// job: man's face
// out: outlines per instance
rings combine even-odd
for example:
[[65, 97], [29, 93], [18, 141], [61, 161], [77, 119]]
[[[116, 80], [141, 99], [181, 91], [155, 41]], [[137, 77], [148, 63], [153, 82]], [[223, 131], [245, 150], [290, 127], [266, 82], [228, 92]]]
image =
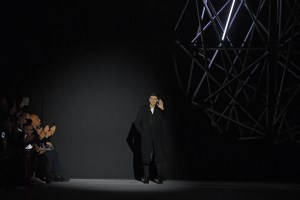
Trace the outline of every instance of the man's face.
[[41, 121], [37, 115], [31, 115], [32, 125], [36, 127], [39, 127], [41, 125]]
[[155, 106], [157, 104], [158, 100], [157, 96], [150, 96], [149, 101], [149, 102], [151, 106]]

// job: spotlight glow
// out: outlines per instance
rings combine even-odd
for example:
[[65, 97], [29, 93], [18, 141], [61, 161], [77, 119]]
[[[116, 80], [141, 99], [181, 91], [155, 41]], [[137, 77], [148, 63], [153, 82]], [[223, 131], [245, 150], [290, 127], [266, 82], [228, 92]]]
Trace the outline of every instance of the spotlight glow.
[[228, 26], [229, 22], [232, 12], [235, 2], [235, 0], [233, 0], [230, 10], [229, 15], [227, 19], [226, 25], [223, 33], [222, 40], [224, 40], [225, 36]]

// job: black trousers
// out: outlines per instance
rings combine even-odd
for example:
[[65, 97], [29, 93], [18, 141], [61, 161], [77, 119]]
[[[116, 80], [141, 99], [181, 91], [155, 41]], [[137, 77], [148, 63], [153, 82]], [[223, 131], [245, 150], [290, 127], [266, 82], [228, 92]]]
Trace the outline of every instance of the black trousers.
[[46, 152], [47, 160], [46, 174], [52, 177], [52, 178], [56, 178], [54, 177], [61, 175], [61, 169], [60, 165], [58, 161], [58, 155], [56, 150], [54, 149], [55, 150], [48, 151]]
[[35, 159], [36, 155], [35, 152], [30, 151], [26, 150], [25, 151], [24, 155], [25, 169], [25, 178], [28, 178], [26, 179], [33, 177], [34, 171]]
[[[160, 162], [156, 162], [157, 174], [159, 178], [162, 178], [163, 176], [163, 163]], [[150, 166], [149, 164], [145, 164], [143, 165], [144, 173], [144, 177], [149, 178], [150, 174]]]
[[44, 154], [38, 155], [36, 156], [35, 161], [35, 177], [37, 178], [44, 179], [46, 175], [47, 159], [46, 153], [42, 153]]

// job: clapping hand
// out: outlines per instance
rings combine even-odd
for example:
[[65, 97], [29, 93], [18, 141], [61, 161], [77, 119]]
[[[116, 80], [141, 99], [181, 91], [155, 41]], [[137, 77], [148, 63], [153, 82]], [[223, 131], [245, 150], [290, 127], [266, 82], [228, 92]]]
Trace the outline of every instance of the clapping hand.
[[51, 127], [50, 128], [46, 136], [46, 137], [50, 137], [50, 136], [54, 135], [54, 134], [56, 130], [56, 126], [55, 125]]
[[39, 139], [42, 140], [46, 135], [46, 133], [43, 128], [39, 128], [37, 131], [38, 135], [39, 135]]
[[49, 125], [46, 125], [43, 130], [45, 131], [43, 132], [48, 132], [49, 130]]

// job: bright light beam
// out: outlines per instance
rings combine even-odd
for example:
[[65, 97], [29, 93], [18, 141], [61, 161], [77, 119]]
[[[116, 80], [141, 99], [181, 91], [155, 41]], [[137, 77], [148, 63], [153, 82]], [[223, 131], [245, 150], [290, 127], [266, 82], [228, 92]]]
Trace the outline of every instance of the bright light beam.
[[222, 40], [224, 40], [225, 36], [228, 26], [229, 22], [232, 12], [235, 2], [235, 0], [233, 0], [230, 10], [230, 11], [226, 24], [225, 28], [223, 33]]

